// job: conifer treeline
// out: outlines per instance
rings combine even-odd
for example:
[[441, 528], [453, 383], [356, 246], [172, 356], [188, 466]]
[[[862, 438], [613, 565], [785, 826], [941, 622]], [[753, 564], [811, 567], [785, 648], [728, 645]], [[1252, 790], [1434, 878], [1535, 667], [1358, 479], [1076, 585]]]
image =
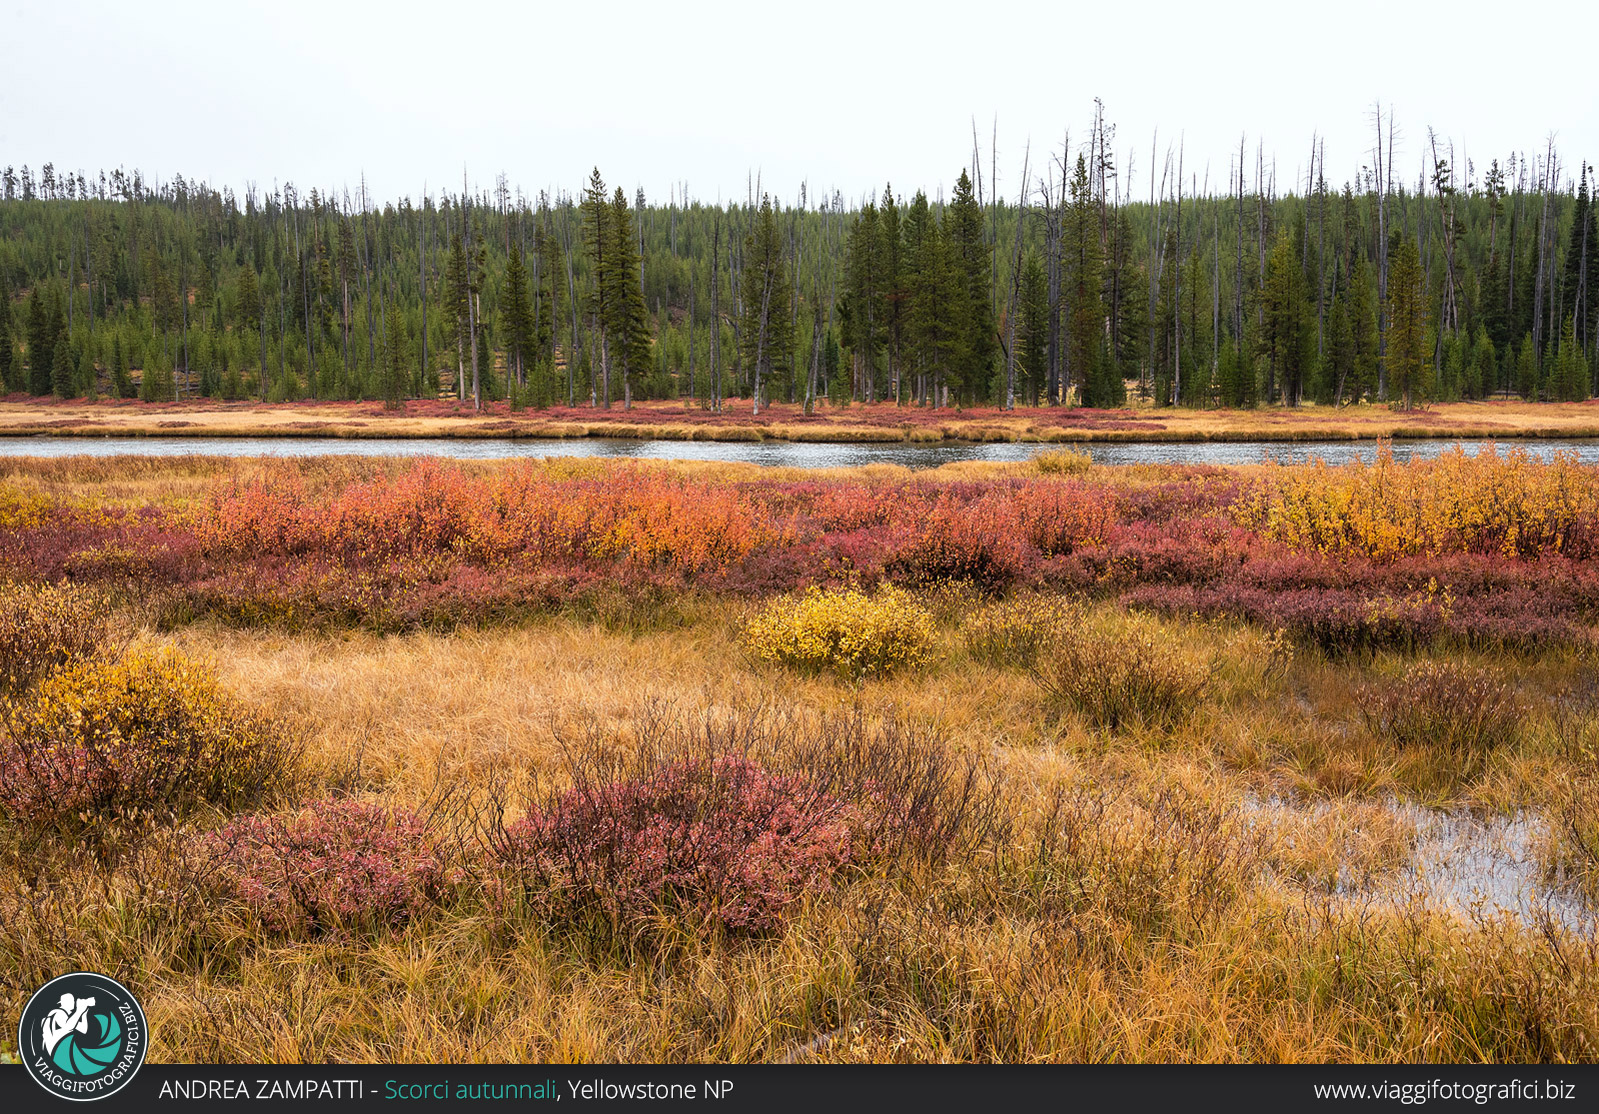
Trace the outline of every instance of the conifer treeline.
[[287, 399], [455, 397], [535, 406], [681, 398], [701, 404], [897, 400], [904, 405], [1120, 405], [1130, 389], [1163, 404], [1214, 406], [1490, 397], [1587, 399], [1599, 389], [1599, 215], [1590, 165], [1567, 170], [1553, 147], [1473, 167], [1433, 140], [1424, 171], [1405, 183], [1392, 166], [1392, 123], [1380, 121], [1371, 167], [1335, 189], [1316, 144], [1305, 180], [1280, 189], [1261, 152], [1237, 151], [1226, 190], [1205, 189], [1170, 151], [1144, 199], [1119, 184], [1113, 130], [1097, 111], [1087, 144], [1060, 148], [1014, 201], [985, 196], [980, 157], [957, 175], [948, 201], [885, 189], [851, 207], [839, 194], [787, 204], [752, 189], [744, 204], [709, 205], [674, 195], [663, 205], [607, 187], [597, 169], [580, 195], [526, 197], [500, 177], [494, 189], [376, 205], [365, 194], [217, 189], [181, 178], [154, 185], [121, 170], [95, 175], [7, 168], [0, 175], [0, 381], [6, 390], [43, 394]]

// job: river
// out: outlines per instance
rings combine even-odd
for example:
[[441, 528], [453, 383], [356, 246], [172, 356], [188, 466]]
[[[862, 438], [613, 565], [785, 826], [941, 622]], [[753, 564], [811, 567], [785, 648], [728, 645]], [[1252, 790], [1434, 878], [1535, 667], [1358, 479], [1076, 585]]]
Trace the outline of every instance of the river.
[[[1301, 463], [1319, 458], [1332, 465], [1374, 458], [1378, 447], [1374, 441], [1302, 442], [1115, 442], [1049, 446], [1032, 443], [869, 443], [729, 442], [592, 438], [556, 439], [385, 439], [225, 437], [30, 437], [0, 438], [0, 456], [143, 455], [298, 456], [335, 455], [430, 456], [471, 460], [550, 457], [669, 459], [752, 463], [765, 466], [824, 468], [892, 463], [919, 470], [957, 461], [1022, 462], [1049, 448], [1060, 447], [1088, 453], [1098, 464], [1212, 464]], [[1501, 453], [1516, 445], [1540, 460], [1567, 452], [1584, 464], [1599, 464], [1599, 439], [1549, 439], [1498, 442]], [[1397, 440], [1391, 446], [1395, 459], [1432, 458], [1458, 444], [1475, 454], [1487, 441]]]

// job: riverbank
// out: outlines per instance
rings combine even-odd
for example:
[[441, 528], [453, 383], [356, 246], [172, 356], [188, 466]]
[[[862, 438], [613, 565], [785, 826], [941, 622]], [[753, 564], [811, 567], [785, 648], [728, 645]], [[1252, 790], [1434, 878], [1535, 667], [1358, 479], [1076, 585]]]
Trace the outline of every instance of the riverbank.
[[301, 402], [272, 404], [210, 401], [146, 403], [130, 400], [40, 400], [13, 394], [0, 401], [0, 437], [177, 437], [563, 439], [596, 437], [711, 442], [918, 443], [953, 441], [973, 443], [1282, 442], [1400, 439], [1495, 440], [1599, 437], [1599, 403], [1467, 402], [1404, 412], [1381, 406], [1278, 408], [1244, 411], [1133, 407], [1117, 410], [1044, 408], [1003, 411], [995, 408], [933, 411], [880, 404], [821, 409], [809, 416], [798, 405], [776, 404], [757, 416], [739, 399], [719, 413], [676, 402], [653, 402], [605, 411], [585, 406], [513, 411], [503, 402], [488, 404], [481, 413], [457, 402], [413, 401], [392, 412], [373, 402]]

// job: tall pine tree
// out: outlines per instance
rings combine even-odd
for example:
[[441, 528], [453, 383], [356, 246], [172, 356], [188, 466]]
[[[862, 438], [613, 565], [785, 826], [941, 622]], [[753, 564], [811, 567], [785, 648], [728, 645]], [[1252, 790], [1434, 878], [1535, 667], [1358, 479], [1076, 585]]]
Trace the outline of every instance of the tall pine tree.
[[953, 197], [944, 214], [945, 243], [948, 247], [951, 285], [955, 298], [948, 311], [955, 328], [951, 343], [955, 389], [963, 400], [974, 403], [985, 401], [998, 353], [998, 339], [990, 293], [992, 252], [985, 235], [983, 213], [974, 196], [972, 182], [964, 169], [956, 183]]
[[634, 378], [647, 372], [650, 364], [650, 333], [649, 318], [642, 287], [642, 266], [629, 202], [619, 186], [613, 196], [608, 227], [611, 240], [607, 276], [611, 289], [604, 299], [607, 313], [605, 334], [608, 338], [611, 361], [621, 367], [625, 408], [630, 410]]

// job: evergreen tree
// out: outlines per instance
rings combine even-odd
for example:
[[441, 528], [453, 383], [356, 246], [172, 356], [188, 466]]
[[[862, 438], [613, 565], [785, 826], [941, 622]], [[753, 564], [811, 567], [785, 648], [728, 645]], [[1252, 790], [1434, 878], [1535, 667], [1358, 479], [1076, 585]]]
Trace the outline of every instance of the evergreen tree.
[[407, 346], [399, 313], [391, 311], [387, 315], [379, 372], [380, 392], [384, 402], [385, 409], [394, 410], [402, 409], [408, 380], [408, 359]]
[[1125, 401], [1122, 378], [1104, 351], [1105, 310], [1102, 298], [1103, 287], [1102, 260], [1098, 227], [1098, 207], [1089, 178], [1085, 156], [1079, 155], [1069, 187], [1062, 242], [1064, 271], [1066, 341], [1064, 346], [1067, 379], [1077, 387], [1080, 403], [1092, 407], [1114, 407]]
[[511, 246], [501, 301], [502, 328], [506, 346], [508, 371], [519, 388], [526, 385], [527, 369], [537, 358], [538, 350], [535, 346], [533, 315], [533, 305], [520, 246], [514, 242]]
[[10, 293], [3, 280], [0, 278], [0, 395], [6, 394], [18, 385], [18, 365], [12, 333], [12, 313]]
[[908, 293], [903, 272], [901, 224], [900, 208], [895, 198], [890, 184], [886, 184], [880, 201], [879, 241], [879, 266], [881, 301], [882, 338], [888, 366], [888, 388], [897, 406], [902, 402], [902, 375]]
[[1275, 384], [1285, 405], [1294, 406], [1302, 400], [1306, 376], [1314, 357], [1313, 320], [1309, 312], [1309, 300], [1303, 271], [1296, 248], [1299, 239], [1288, 229], [1282, 229], [1268, 257], [1265, 277], [1259, 295], [1261, 307], [1261, 330], [1258, 337], [1259, 351], [1267, 360], [1268, 395]]
[[1556, 397], [1561, 401], [1583, 401], [1589, 397], [1589, 377], [1585, 358], [1575, 333], [1575, 315], [1567, 317], [1561, 336], [1554, 365], [1553, 380]]
[[1358, 376], [1355, 371], [1356, 349], [1348, 296], [1343, 290], [1334, 294], [1326, 316], [1325, 345], [1325, 369], [1329, 394], [1328, 401], [1339, 406], [1348, 399], [1358, 396]]
[[1019, 292], [1020, 314], [1018, 369], [1021, 380], [1021, 395], [1030, 404], [1037, 406], [1048, 368], [1048, 337], [1049, 305], [1047, 280], [1041, 260], [1036, 253], [1028, 253], [1023, 268]]
[[1567, 242], [1561, 287], [1562, 301], [1561, 309], [1562, 317], [1573, 317], [1574, 343], [1579, 350], [1593, 348], [1594, 332], [1599, 319], [1599, 205], [1595, 205], [1590, 186], [1591, 167], [1584, 164], [1575, 201], [1575, 210]]
[[753, 376], [754, 410], [760, 412], [762, 384], [769, 383], [776, 373], [791, 370], [795, 339], [791, 319], [787, 311], [792, 295], [786, 249], [776, 223], [776, 216], [769, 196], [764, 195], [753, 228], [746, 237], [744, 267], [740, 290], [743, 325], [741, 333], [743, 359]]
[[468, 260], [461, 235], [457, 233], [451, 237], [450, 252], [447, 268], [446, 304], [454, 322], [454, 334], [457, 356], [456, 394], [458, 401], [465, 401], [466, 379], [466, 365], [468, 346], [471, 342], [469, 321], [470, 311], [471, 285]]
[[[877, 364], [878, 356], [890, 334], [893, 304], [888, 294], [885, 260], [886, 239], [875, 203], [867, 202], [851, 227], [845, 256], [843, 289], [839, 302], [841, 337], [843, 345], [851, 350], [864, 369], [863, 374], [869, 381]], [[830, 386], [829, 395], [837, 403], [841, 392]]]
[[584, 227], [584, 241], [590, 267], [587, 311], [592, 332], [597, 336], [600, 359], [599, 402], [606, 410], [611, 407], [610, 371], [612, 358], [610, 327], [617, 313], [611, 305], [617, 284], [613, 259], [615, 235], [610, 226], [613, 213], [602, 177], [595, 167], [583, 199]]
[[77, 367], [69, 335], [63, 328], [57, 335], [53, 348], [50, 380], [52, 393], [59, 398], [77, 397], [75, 383]]
[[75, 393], [94, 401], [98, 396], [97, 371], [91, 344], [86, 340], [78, 354], [75, 384]]
[[985, 235], [983, 213], [974, 196], [972, 183], [966, 172], [962, 171], [944, 217], [945, 241], [949, 250], [954, 300], [947, 312], [957, 326], [951, 342], [956, 388], [961, 397], [970, 402], [985, 401], [998, 353], [998, 337], [990, 295], [992, 252]]
[[1373, 270], [1362, 258], [1357, 257], [1351, 273], [1347, 307], [1352, 345], [1351, 381], [1346, 395], [1351, 401], [1375, 397], [1377, 390], [1377, 369], [1379, 342]]
[[478, 327], [475, 347], [474, 384], [475, 397], [480, 399], [483, 393], [495, 398], [497, 392], [497, 382], [494, 372], [493, 352], [487, 329]]
[[1534, 402], [1539, 398], [1538, 385], [1538, 365], [1536, 351], [1530, 333], [1527, 333], [1519, 347], [1515, 366], [1516, 388], [1523, 399]]
[[59, 301], [42, 287], [35, 287], [30, 295], [27, 318], [28, 391], [37, 397], [51, 393], [51, 379], [56, 339], [64, 330], [65, 324]]
[[536, 326], [535, 344], [541, 358], [553, 369], [555, 359], [562, 313], [561, 296], [565, 288], [563, 272], [564, 256], [559, 239], [547, 233], [542, 219], [534, 228], [534, 253], [538, 269], [538, 277], [535, 306]]
[[1473, 380], [1478, 392], [1478, 397], [1488, 398], [1497, 391], [1498, 359], [1494, 344], [1484, 324], [1479, 322], [1473, 337], [1472, 346]]
[[923, 402], [938, 408], [945, 404], [956, 335], [945, 309], [956, 300], [956, 281], [940, 226], [933, 216], [925, 194], [918, 190], [905, 214], [903, 260], [907, 291], [906, 337], [911, 361], [919, 376], [918, 394]]
[[134, 390], [129, 372], [129, 362], [122, 340], [121, 332], [119, 331], [114, 335], [112, 359], [111, 393], [114, 398], [125, 399], [134, 397]]
[[1432, 352], [1428, 339], [1431, 321], [1425, 281], [1415, 243], [1409, 236], [1401, 238], [1390, 267], [1388, 293], [1387, 362], [1390, 389], [1399, 392], [1404, 410], [1412, 409], [1416, 395], [1424, 390]]
[[253, 268], [246, 266], [240, 268], [239, 276], [235, 285], [234, 301], [235, 309], [235, 319], [239, 325], [252, 331], [260, 327], [262, 305], [259, 285]]
[[619, 186], [612, 200], [609, 228], [612, 238], [609, 275], [613, 288], [606, 300], [610, 315], [607, 333], [610, 339], [612, 364], [619, 364], [622, 371], [625, 408], [631, 409], [632, 385], [636, 378], [648, 373], [651, 362], [651, 342], [649, 316], [644, 298], [642, 282], [642, 267], [630, 204]]

